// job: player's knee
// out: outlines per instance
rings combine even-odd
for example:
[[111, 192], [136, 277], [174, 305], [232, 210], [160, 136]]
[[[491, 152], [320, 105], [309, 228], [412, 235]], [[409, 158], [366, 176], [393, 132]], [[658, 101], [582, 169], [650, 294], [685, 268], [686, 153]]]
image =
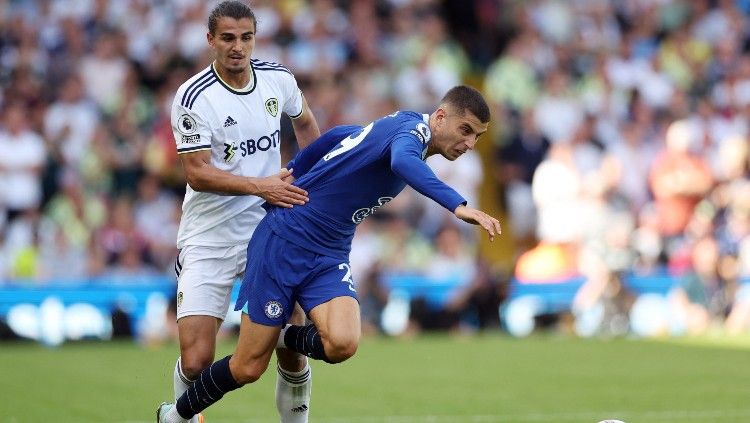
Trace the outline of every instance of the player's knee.
[[236, 382], [242, 385], [255, 382], [259, 379], [268, 367], [268, 361], [264, 362], [261, 360], [254, 360], [247, 363], [241, 363], [232, 369], [234, 379], [235, 377]]
[[181, 357], [181, 366], [183, 374], [188, 378], [192, 380], [196, 379], [204, 369], [208, 368], [213, 362], [213, 358], [210, 354], [192, 355], [187, 355], [183, 354]]
[[358, 339], [341, 337], [338, 338], [334, 337], [325, 345], [325, 352], [329, 362], [334, 363], [342, 362], [354, 356], [358, 347]]

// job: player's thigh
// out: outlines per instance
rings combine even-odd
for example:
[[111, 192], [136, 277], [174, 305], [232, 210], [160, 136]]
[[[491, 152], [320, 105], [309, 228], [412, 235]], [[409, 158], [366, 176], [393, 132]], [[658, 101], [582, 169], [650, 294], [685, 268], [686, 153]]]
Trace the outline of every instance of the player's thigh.
[[177, 321], [187, 316], [211, 316], [221, 320], [225, 318], [229, 305], [233, 286], [238, 276], [244, 269], [244, 259], [246, 252], [244, 246], [213, 247], [195, 246], [187, 246], [180, 251], [175, 268], [177, 275]]
[[235, 309], [240, 309], [249, 316], [253, 322], [269, 326], [282, 326], [289, 321], [295, 306], [294, 293], [299, 283], [307, 276], [306, 271], [310, 269], [305, 258], [311, 253], [275, 235], [265, 221], [258, 225], [248, 248], [246, 271], [239, 292]]
[[217, 332], [228, 309], [232, 288], [237, 276], [244, 267], [245, 246], [214, 247], [188, 246], [179, 251], [175, 266], [178, 284], [177, 291], [177, 323], [183, 369], [189, 374], [200, 370], [211, 363], [214, 357]]
[[333, 257], [316, 255], [313, 262], [314, 267], [305, 283], [300, 286], [296, 293], [297, 300], [321, 333], [329, 335], [334, 333], [351, 338], [355, 336], [359, 339], [360, 322], [359, 317], [359, 304], [349, 263]]
[[345, 343], [358, 342], [360, 334], [360, 313], [357, 295], [351, 275], [349, 263], [332, 257], [317, 256], [313, 275], [300, 288], [297, 292], [297, 300], [313, 321], [324, 339], [334, 343]]
[[267, 368], [271, 356], [276, 346], [281, 327], [279, 326], [269, 326], [253, 322], [247, 314], [243, 312], [241, 323], [239, 336], [235, 352], [230, 362], [230, 366], [233, 375], [240, 384], [251, 383], [257, 380]]

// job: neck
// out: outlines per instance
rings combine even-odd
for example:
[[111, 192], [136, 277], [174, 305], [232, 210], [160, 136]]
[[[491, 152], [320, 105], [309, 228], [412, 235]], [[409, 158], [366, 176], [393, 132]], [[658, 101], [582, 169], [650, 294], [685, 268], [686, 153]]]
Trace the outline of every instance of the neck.
[[249, 66], [241, 72], [237, 73], [231, 72], [214, 60], [213, 66], [220, 79], [226, 84], [235, 89], [241, 89], [245, 87], [249, 84], [252, 73]]
[[434, 130], [435, 126], [436, 116], [436, 112], [433, 112], [429, 117], [428, 121], [428, 125], [432, 134], [432, 141], [429, 145], [427, 150], [426, 157], [430, 157], [431, 156], [440, 153], [435, 147], [435, 137], [436, 135]]

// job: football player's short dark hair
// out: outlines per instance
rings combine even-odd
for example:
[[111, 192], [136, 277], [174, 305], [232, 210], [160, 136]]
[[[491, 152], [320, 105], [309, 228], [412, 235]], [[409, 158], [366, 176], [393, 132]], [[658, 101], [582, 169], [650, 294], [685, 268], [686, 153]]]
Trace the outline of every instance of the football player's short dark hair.
[[215, 35], [215, 31], [218, 24], [218, 20], [223, 17], [229, 17], [238, 20], [245, 18], [251, 19], [257, 31], [257, 21], [253, 11], [248, 5], [240, 1], [232, 0], [227, 0], [217, 5], [211, 12], [208, 19], [208, 27], [210, 34]]
[[490, 121], [490, 111], [487, 103], [480, 92], [474, 88], [463, 85], [452, 87], [442, 99], [440, 103], [447, 103], [452, 105], [460, 114], [464, 114], [467, 110], [479, 119], [482, 123], [486, 123]]

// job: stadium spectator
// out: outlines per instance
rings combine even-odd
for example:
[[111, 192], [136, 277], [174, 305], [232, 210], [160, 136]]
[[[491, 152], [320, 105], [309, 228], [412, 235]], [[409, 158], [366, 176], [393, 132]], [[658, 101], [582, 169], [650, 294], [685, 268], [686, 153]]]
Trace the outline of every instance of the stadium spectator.
[[533, 114], [532, 110], [521, 111], [521, 116], [513, 120], [516, 127], [511, 130], [508, 138], [497, 151], [496, 156], [495, 176], [503, 189], [503, 205], [509, 216], [509, 226], [516, 245], [522, 248], [530, 248], [536, 238], [537, 210], [534, 204], [532, 193], [532, 179], [535, 171], [545, 158], [550, 146], [550, 142], [538, 129], [533, 120]]
[[147, 244], [151, 259], [157, 268], [163, 270], [168, 270], [178, 251], [173, 241], [177, 235], [181, 205], [173, 194], [163, 188], [160, 180], [154, 174], [147, 174], [138, 181], [137, 196], [133, 205], [134, 223], [137, 231], [143, 235]]
[[647, 182], [649, 170], [656, 153], [656, 148], [647, 140], [644, 126], [632, 122], [624, 122], [620, 128], [620, 137], [607, 145], [607, 150], [612, 160], [613, 171], [617, 173], [617, 190], [619, 194], [623, 195], [628, 202], [633, 213], [643, 208], [650, 200], [650, 194]]
[[14, 102], [7, 105], [3, 111], [3, 126], [4, 130], [0, 131], [0, 151], [4, 151], [0, 158], [0, 177], [4, 181], [0, 190], [0, 202], [8, 211], [8, 220], [12, 220], [16, 216], [27, 211], [40, 209], [42, 202], [42, 171], [47, 159], [47, 152], [43, 138], [29, 126], [28, 117], [28, 110], [21, 102]]
[[87, 97], [91, 98], [106, 114], [112, 114], [122, 93], [129, 69], [129, 65], [121, 48], [120, 35], [112, 30], [97, 35], [94, 41], [93, 51], [85, 55], [81, 60], [79, 72]]
[[719, 269], [721, 256], [718, 243], [712, 237], [705, 237], [693, 243], [691, 253], [691, 269], [683, 275], [679, 277], [680, 281], [677, 287], [670, 292], [670, 301], [672, 305], [677, 328], [673, 329], [678, 332], [685, 332], [692, 335], [703, 333], [711, 327], [721, 323], [729, 306], [726, 291], [726, 282], [721, 278]]
[[665, 146], [655, 159], [649, 174], [649, 183], [654, 196], [656, 208], [659, 215], [661, 235], [667, 238], [675, 239], [680, 237], [685, 229], [696, 205], [711, 188], [713, 181], [713, 177], [707, 164], [701, 157], [691, 153], [692, 133], [686, 121], [679, 121], [671, 124], [665, 135]]
[[84, 96], [83, 86], [80, 77], [74, 74], [65, 79], [60, 86], [57, 100], [51, 103], [45, 114], [44, 131], [53, 160], [53, 163], [76, 169], [80, 168], [86, 152], [90, 147], [100, 116], [95, 104]]
[[121, 196], [115, 199], [108, 212], [108, 221], [97, 231], [95, 243], [100, 246], [107, 265], [111, 265], [122, 262], [122, 254], [135, 252], [141, 261], [150, 262], [150, 253], [145, 235], [139, 231], [134, 218], [133, 203], [130, 197]]

